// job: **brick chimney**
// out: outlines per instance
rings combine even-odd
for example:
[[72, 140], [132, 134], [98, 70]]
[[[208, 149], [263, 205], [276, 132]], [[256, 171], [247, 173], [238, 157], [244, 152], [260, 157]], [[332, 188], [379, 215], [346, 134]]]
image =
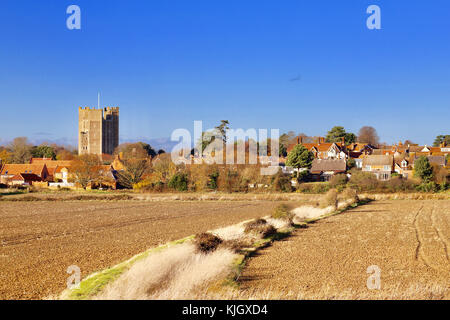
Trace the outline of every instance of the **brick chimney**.
[[325, 142], [323, 141], [325, 140], [324, 137], [319, 137], [319, 142], [318, 143], [319, 145]]

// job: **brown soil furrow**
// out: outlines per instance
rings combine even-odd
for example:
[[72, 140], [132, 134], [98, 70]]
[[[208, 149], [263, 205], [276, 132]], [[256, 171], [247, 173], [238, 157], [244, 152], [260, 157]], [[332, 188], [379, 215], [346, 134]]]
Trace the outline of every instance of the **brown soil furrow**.
[[[182, 218], [199, 216], [204, 215], [206, 210], [199, 210], [200, 212], [191, 214], [174, 215], [162, 217], [153, 217], [138, 219], [133, 219], [119, 224], [115, 223], [107, 223], [100, 226], [94, 227], [87, 230], [76, 230], [71, 232], [55, 233], [42, 233], [30, 235], [22, 235], [17, 237], [5, 238], [0, 239], [2, 247], [6, 247], [26, 243], [32, 241], [40, 240], [45, 238], [52, 239], [80, 234], [94, 233], [102, 230], [109, 229], [118, 229], [134, 225], [157, 221], [173, 219], [178, 219]], [[242, 205], [230, 206], [230, 209], [239, 209], [252, 205], [247, 203], [246, 205]], [[210, 212], [215, 212], [222, 209], [208, 208], [207, 211]]]
[[424, 264], [438, 272], [448, 270], [448, 265], [446, 245], [440, 237], [433, 222], [434, 216], [434, 206], [429, 205], [426, 210], [421, 210], [421, 214], [417, 216], [416, 223], [416, 227], [420, 240], [421, 245], [419, 253], [420, 259]]
[[434, 206], [431, 213], [432, 227], [433, 227], [435, 231], [437, 236], [438, 236], [439, 240], [442, 244], [444, 249], [447, 261], [450, 261], [449, 256], [448, 245], [446, 239], [445, 241], [445, 237], [440, 229], [437, 224], [436, 221], [434, 211], [435, 213]]
[[[0, 299], [37, 299], [60, 293], [65, 288], [68, 275], [66, 271], [69, 265], [79, 265], [83, 278], [93, 272], [112, 266], [152, 247], [197, 233], [226, 226], [269, 214], [277, 203], [269, 201], [240, 201], [144, 202], [137, 201], [109, 202], [77, 202], [75, 208], [73, 203], [55, 201], [34, 203], [20, 202], [0, 202], [0, 237], [5, 242], [10, 241], [7, 246], [0, 246]], [[21, 242], [12, 245], [11, 241]]]
[[420, 256], [420, 251], [422, 244], [420, 234], [419, 232], [418, 219], [420, 213], [423, 208], [423, 204], [418, 210], [415, 215], [414, 218], [413, 223], [415, 231], [416, 241], [417, 239], [417, 244], [415, 252], [415, 260], [418, 260]]

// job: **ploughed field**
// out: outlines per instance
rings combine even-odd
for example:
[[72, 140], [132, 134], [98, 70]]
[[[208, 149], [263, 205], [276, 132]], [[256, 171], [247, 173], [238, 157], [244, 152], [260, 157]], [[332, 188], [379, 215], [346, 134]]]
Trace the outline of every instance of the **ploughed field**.
[[[395, 200], [393, 201], [376, 201], [335, 216], [319, 221], [305, 229], [297, 229], [291, 238], [276, 242], [249, 261], [240, 278], [243, 297], [263, 298], [320, 299], [450, 299], [450, 201], [423, 200], [415, 201]], [[369, 266], [378, 266], [380, 271], [380, 289], [368, 290], [367, 281], [376, 269], [367, 270]], [[373, 289], [377, 282], [369, 281]]]
[[197, 233], [237, 223], [245, 220], [270, 214], [278, 202], [264, 201], [169, 201], [165, 202], [121, 201], [108, 202], [100, 201], [60, 201], [12, 202], [0, 202], [0, 299], [40, 299], [57, 295], [65, 289], [68, 277], [67, 268], [73, 264], [81, 268], [81, 279], [91, 273], [112, 266], [152, 247]]

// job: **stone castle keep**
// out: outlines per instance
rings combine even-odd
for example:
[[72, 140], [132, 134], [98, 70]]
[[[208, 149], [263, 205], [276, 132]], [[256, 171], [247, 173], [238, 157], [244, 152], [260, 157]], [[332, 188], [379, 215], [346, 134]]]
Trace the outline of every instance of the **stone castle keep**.
[[119, 143], [119, 107], [108, 107], [100, 109], [86, 107], [86, 108], [79, 107], [79, 132], [78, 151], [79, 155], [88, 154], [95, 154], [99, 155], [104, 154], [112, 154]]

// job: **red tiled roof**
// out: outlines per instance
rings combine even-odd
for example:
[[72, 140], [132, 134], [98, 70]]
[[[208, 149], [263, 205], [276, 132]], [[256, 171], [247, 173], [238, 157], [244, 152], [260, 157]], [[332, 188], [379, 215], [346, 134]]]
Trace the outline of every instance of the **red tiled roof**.
[[9, 179], [12, 181], [24, 181], [24, 178], [19, 174], [17, 174], [15, 175]]
[[430, 152], [434, 154], [435, 153], [441, 153], [441, 148], [439, 147], [429, 147], [427, 148], [431, 151]]
[[5, 164], [1, 169], [0, 175], [15, 175], [23, 173], [34, 173], [40, 175], [41, 175], [44, 170], [45, 166], [45, 164]]
[[[318, 152], [325, 152], [329, 150], [330, 148], [334, 143], [301, 143], [305, 148], [311, 151], [314, 147]], [[293, 143], [288, 146], [287, 151], [288, 153], [292, 151], [292, 150], [297, 144], [298, 143]], [[337, 143], [336, 145], [339, 150], [341, 149], [341, 148]]]
[[55, 168], [59, 166], [69, 166], [74, 162], [71, 160], [53, 160], [49, 158], [32, 158], [31, 161], [32, 164], [45, 164], [49, 170], [49, 168]]

